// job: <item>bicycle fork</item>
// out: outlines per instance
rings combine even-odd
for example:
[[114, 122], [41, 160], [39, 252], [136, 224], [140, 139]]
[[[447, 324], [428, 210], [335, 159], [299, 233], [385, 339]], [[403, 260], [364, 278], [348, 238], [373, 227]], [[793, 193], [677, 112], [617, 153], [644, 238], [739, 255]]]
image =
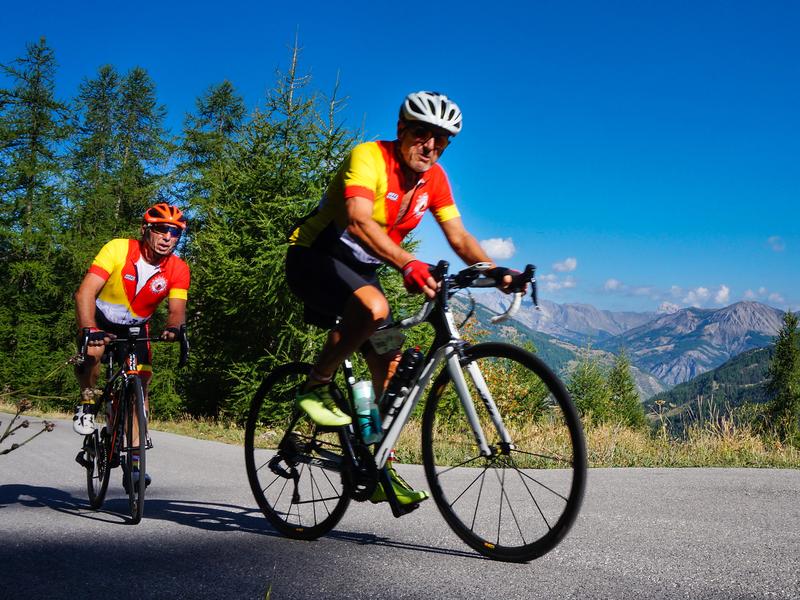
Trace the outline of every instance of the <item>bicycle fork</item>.
[[[468, 388], [461, 364], [463, 357], [454, 351], [448, 358], [448, 368], [455, 387], [480, 450], [481, 456], [491, 456], [496, 452], [489, 445], [479, 421], [473, 400]], [[502, 419], [501, 415], [487, 385], [478, 365], [473, 361], [467, 364], [466, 368], [478, 394], [486, 409], [500, 438], [500, 448], [502, 454], [507, 454], [514, 446]]]

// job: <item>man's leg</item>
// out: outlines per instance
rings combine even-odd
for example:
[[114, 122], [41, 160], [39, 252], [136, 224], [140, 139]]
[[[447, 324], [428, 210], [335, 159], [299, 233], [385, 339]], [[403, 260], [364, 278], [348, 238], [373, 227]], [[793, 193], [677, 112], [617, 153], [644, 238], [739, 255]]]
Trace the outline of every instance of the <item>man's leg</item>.
[[99, 375], [101, 365], [100, 361], [104, 351], [105, 346], [89, 346], [86, 350], [84, 363], [75, 368], [80, 390], [80, 400], [73, 417], [73, 430], [80, 435], [87, 435], [94, 431], [95, 425], [94, 416], [97, 411], [95, 393], [95, 388]]
[[377, 288], [371, 285], [367, 285], [355, 290], [352, 296], [346, 303], [344, 313], [338, 328], [330, 334], [314, 366], [315, 373], [322, 377], [330, 378], [342, 362], [362, 346], [389, 315], [389, 305], [383, 293]]
[[[364, 352], [364, 356], [371, 373], [376, 397], [380, 397], [396, 371], [402, 355], [401, 348], [380, 355], [368, 344]], [[401, 505], [417, 504], [429, 498], [429, 494], [423, 490], [414, 490], [395, 470], [394, 463], [396, 459], [394, 449], [389, 456], [388, 468], [390, 480], [396, 496]], [[374, 503], [381, 502], [387, 499], [383, 486], [380, 483], [370, 499]]]
[[366, 285], [355, 290], [347, 301], [337, 330], [331, 332], [303, 387], [297, 397], [297, 403], [318, 425], [333, 426], [349, 425], [353, 420], [337, 407], [327, 387], [339, 365], [362, 345], [388, 316], [389, 312], [388, 302], [378, 287]]

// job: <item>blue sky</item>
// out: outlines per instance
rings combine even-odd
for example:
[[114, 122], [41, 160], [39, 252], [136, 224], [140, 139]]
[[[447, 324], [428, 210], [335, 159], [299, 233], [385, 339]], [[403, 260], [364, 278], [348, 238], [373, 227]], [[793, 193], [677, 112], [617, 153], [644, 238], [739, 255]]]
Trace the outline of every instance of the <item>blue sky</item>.
[[[464, 110], [464, 129], [442, 158], [468, 229], [507, 265], [537, 264], [542, 297], [557, 302], [580, 302], [617, 310], [656, 310], [660, 307], [720, 306], [753, 298], [783, 309], [800, 310], [800, 3], [715, 1], [497, 2], [470, 7], [452, 3], [297, 2], [167, 2], [45, 2], [6, 6], [0, 30], [0, 63], [24, 54], [25, 44], [45, 35], [59, 62], [58, 94], [73, 98], [80, 82], [108, 62], [123, 71], [139, 64], [156, 82], [160, 101], [169, 108], [168, 123], [176, 132], [197, 98], [211, 85], [229, 79], [252, 109], [261, 103], [277, 68], [284, 68], [296, 33], [302, 49], [300, 68], [313, 76], [312, 88], [328, 93], [339, 77], [340, 93], [350, 97], [343, 118], [355, 130], [363, 125], [368, 139], [393, 137], [398, 105], [407, 92], [432, 88], [450, 95]], [[419, 231], [423, 259], [453, 258], [431, 218]]]

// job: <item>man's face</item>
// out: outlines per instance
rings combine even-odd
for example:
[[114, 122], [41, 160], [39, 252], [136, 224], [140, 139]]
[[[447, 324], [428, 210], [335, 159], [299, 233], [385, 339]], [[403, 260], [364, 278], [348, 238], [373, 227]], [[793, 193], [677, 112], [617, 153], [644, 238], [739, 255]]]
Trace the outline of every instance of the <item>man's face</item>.
[[142, 227], [142, 234], [146, 243], [154, 253], [160, 256], [165, 256], [171, 253], [176, 246], [180, 238], [182, 231], [180, 228], [165, 224], [155, 224]]
[[398, 138], [400, 142], [400, 153], [406, 165], [416, 173], [423, 173], [430, 169], [439, 159], [450, 141], [450, 135], [444, 130], [418, 123], [401, 121], [398, 125]]

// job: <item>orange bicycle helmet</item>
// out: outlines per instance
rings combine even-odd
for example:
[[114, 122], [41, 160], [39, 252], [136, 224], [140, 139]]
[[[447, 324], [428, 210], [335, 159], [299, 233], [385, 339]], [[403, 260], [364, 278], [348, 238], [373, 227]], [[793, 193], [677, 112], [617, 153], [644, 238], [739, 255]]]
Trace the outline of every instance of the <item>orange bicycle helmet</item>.
[[166, 203], [162, 202], [156, 204], [151, 207], [144, 213], [143, 220], [146, 224], [157, 224], [162, 223], [178, 227], [182, 230], [186, 228], [186, 219], [180, 209]]

